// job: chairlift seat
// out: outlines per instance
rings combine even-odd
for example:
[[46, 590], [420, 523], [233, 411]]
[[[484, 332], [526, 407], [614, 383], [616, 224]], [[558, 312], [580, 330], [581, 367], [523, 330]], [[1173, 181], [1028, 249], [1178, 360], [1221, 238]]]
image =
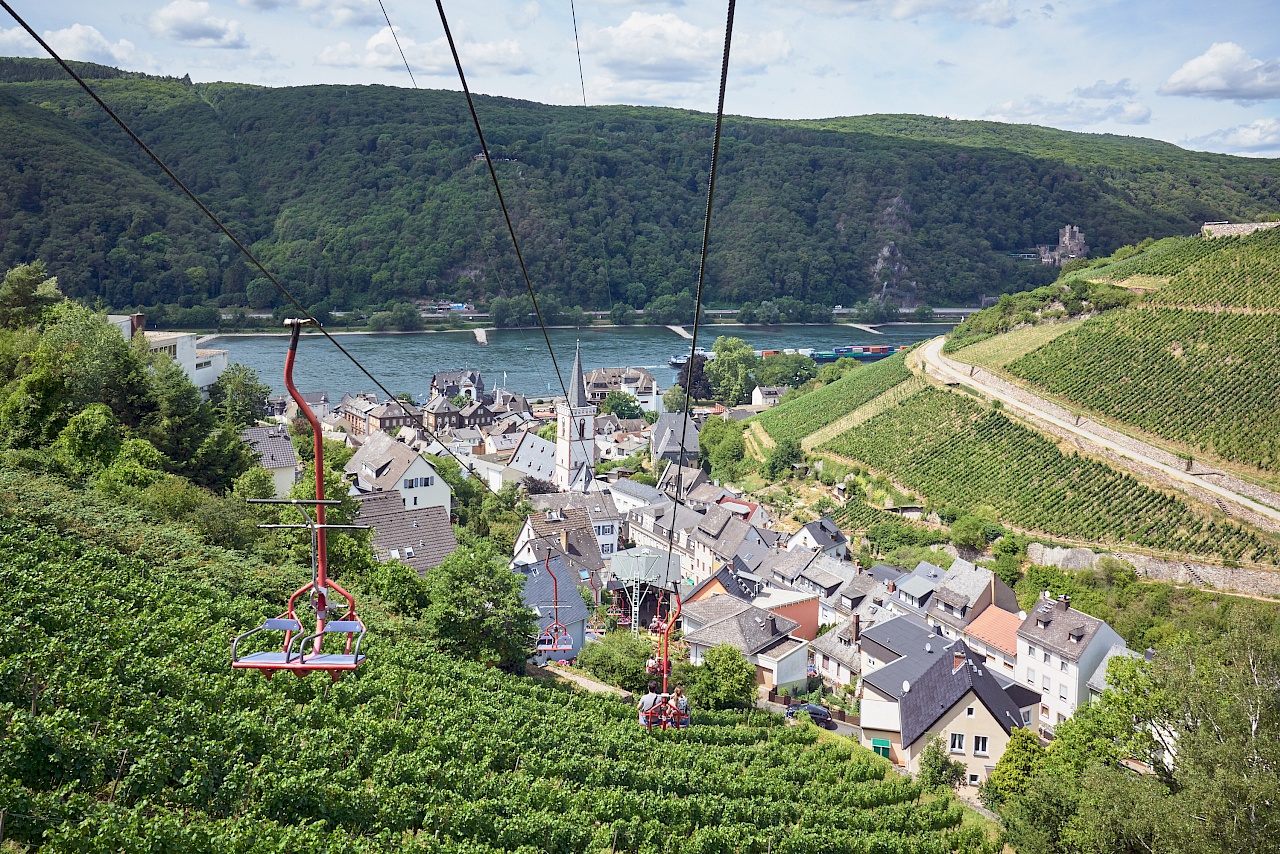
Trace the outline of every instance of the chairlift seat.
[[263, 631], [301, 632], [301, 623], [296, 619], [281, 617], [265, 619], [262, 625], [238, 636], [233, 642], [232, 653], [233, 659], [232, 664], [233, 668], [250, 669], [280, 669], [294, 666], [298, 661], [298, 654], [282, 650], [254, 652], [243, 656], [237, 655], [237, 648], [240, 641], [253, 634]]

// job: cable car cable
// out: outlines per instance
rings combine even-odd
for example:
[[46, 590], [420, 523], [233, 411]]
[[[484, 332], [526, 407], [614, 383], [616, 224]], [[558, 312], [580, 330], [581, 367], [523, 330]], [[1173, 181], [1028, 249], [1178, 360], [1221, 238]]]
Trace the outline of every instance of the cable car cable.
[[567, 401], [570, 396], [557, 362], [546, 325], [536, 298], [535, 291], [515, 231], [513, 223], [494, 168], [488, 145], [483, 133], [474, 102], [447, 19], [442, 0], [435, 0], [441, 22], [468, 105], [486, 163], [529, 294], [560, 386]]
[[[708, 183], [708, 191], [703, 233], [689, 361], [687, 363], [686, 386], [692, 385], [693, 364], [696, 352], [701, 310], [703, 299], [711, 225], [712, 210], [720, 147], [736, 0], [728, 0], [728, 5], [718, 102]], [[670, 527], [666, 577], [670, 578], [670, 566], [675, 536], [675, 515], [682, 502], [681, 497], [687, 432], [691, 416], [691, 391], [687, 386], [684, 390], [686, 396], [678, 454], [672, 523]]]
[[402, 59], [415, 89], [419, 88], [418, 87], [409, 63], [402, 47], [398, 39], [395, 29], [390, 20], [385, 6], [383, 0], [377, 1], [386, 21], [396, 47]]

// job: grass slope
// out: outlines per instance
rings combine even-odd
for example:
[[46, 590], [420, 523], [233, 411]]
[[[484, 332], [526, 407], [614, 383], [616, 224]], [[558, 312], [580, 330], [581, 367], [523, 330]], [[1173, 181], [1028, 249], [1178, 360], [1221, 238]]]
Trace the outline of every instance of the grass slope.
[[993, 507], [1000, 519], [1018, 528], [1081, 541], [1135, 546], [1222, 559], [1280, 563], [1280, 543], [1231, 522], [1211, 521], [1195, 514], [1183, 500], [1148, 488], [1129, 475], [1118, 473], [1100, 462], [1075, 455], [1064, 455], [1052, 442], [994, 410], [960, 395], [930, 388], [818, 448], [868, 464], [941, 505], [971, 508], [983, 505]]
[[0, 577], [9, 616], [0, 623], [0, 802], [7, 807], [6, 841], [61, 852], [488, 852], [660, 852], [677, 845], [682, 852], [973, 852], [994, 850], [981, 829], [962, 826], [962, 810], [950, 799], [920, 803], [918, 785], [892, 776], [882, 760], [842, 740], [818, 740], [815, 729], [785, 727], [771, 714], [696, 713], [692, 730], [643, 735], [629, 705], [447, 660], [418, 638], [414, 621], [395, 619], [366, 599], [369, 663], [336, 685], [321, 677], [265, 679], [228, 668], [229, 637], [272, 613], [297, 580], [251, 564], [236, 554], [208, 546], [180, 526], [156, 526], [136, 513], [75, 492], [54, 480], [4, 468], [0, 473]]

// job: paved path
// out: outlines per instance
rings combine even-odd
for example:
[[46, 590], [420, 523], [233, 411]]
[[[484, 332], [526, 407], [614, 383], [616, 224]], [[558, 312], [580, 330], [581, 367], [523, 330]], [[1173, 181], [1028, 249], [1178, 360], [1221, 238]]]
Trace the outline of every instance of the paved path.
[[[1163, 452], [1133, 440], [1122, 445], [1082, 425], [1077, 425], [1054, 416], [1048, 411], [1051, 405], [1045, 400], [1043, 407], [1037, 407], [986, 383], [978, 376], [971, 376], [965, 366], [942, 355], [943, 336], [928, 341], [919, 351], [929, 374], [944, 381], [964, 384], [991, 398], [998, 399], [1006, 406], [1045, 422], [1122, 456], [1136, 461], [1170, 478], [1208, 492], [1215, 496], [1273, 520], [1280, 521], [1280, 510], [1254, 500], [1248, 496], [1211, 482], [1204, 478], [1163, 463], [1157, 458]], [[1145, 447], [1149, 449], [1146, 453], [1139, 449]]]
[[[833, 719], [831, 723], [835, 726], [831, 731], [861, 741], [861, 731], [858, 727], [848, 723], [837, 721]], [[769, 702], [762, 696], [757, 699], [756, 707], [763, 710], [785, 715], [786, 705]]]
[[679, 336], [687, 340], [692, 340], [693, 337], [691, 333], [682, 326], [678, 325], [669, 325], [666, 327]]

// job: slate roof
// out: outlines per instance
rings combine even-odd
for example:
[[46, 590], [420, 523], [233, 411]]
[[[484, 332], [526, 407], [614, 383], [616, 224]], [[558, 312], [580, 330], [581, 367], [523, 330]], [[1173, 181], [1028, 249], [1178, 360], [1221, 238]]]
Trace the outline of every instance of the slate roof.
[[1088, 689], [1092, 692], [1100, 694], [1107, 689], [1107, 669], [1110, 662], [1113, 658], [1122, 657], [1141, 658], [1138, 652], [1129, 649], [1121, 644], [1114, 644], [1109, 650], [1087, 682]]
[[362, 491], [392, 491], [399, 487], [402, 476], [416, 460], [421, 459], [420, 455], [396, 440], [387, 432], [380, 431], [366, 437], [363, 444], [347, 463], [343, 471], [349, 476], [354, 476]]
[[830, 517], [825, 516], [817, 520], [804, 525], [801, 531], [807, 532], [819, 547], [824, 551], [842, 544], [847, 544], [848, 540], [835, 523]]
[[560, 510], [571, 509], [581, 509], [586, 510], [592, 523], [617, 523], [621, 521], [621, 515], [614, 504], [613, 500], [608, 494], [600, 493], [583, 494], [579, 491], [569, 493], [552, 493], [528, 496], [535, 510], [543, 511], [554, 508]]
[[[559, 557], [552, 557], [547, 573], [547, 565], [542, 561], [514, 566], [512, 570], [526, 578], [522, 595], [523, 602], [538, 614], [539, 630], [545, 630], [554, 620], [556, 603], [558, 602], [560, 622], [567, 627], [579, 622], [585, 622], [591, 615], [577, 588], [577, 572], [567, 567]], [[556, 584], [552, 584], [551, 573], [555, 574]], [[555, 587], [558, 583], [558, 598]]]
[[458, 548], [447, 510], [439, 506], [406, 509], [400, 492], [393, 490], [356, 496], [360, 506], [354, 524], [372, 526], [372, 542], [375, 555], [379, 561], [394, 558], [416, 570], [421, 575], [439, 565]]
[[885, 564], [875, 564], [863, 572], [868, 575], [883, 583], [895, 582], [904, 575], [908, 573], [906, 569]]
[[[1050, 650], [1071, 661], [1077, 661], [1102, 626], [1104, 621], [1069, 607], [1069, 601], [1047, 599], [1042, 597], [1018, 630], [1018, 635], [1032, 645]], [[1048, 626], [1038, 625], [1047, 620]], [[1072, 641], [1071, 637], [1077, 637], [1078, 641]]]
[[709, 482], [702, 482], [687, 491], [685, 500], [690, 503], [705, 505], [717, 505], [720, 500], [726, 496], [732, 496], [726, 489]]
[[1018, 614], [1007, 611], [994, 605], [989, 605], [965, 628], [966, 633], [983, 642], [1012, 656], [1017, 657], [1017, 637], [1022, 621]]
[[817, 560], [818, 553], [802, 550], [790, 551], [774, 549], [770, 551], [760, 565], [759, 571], [763, 574], [769, 574], [788, 583], [792, 583], [807, 568]]
[[556, 444], [541, 438], [531, 431], [526, 431], [508, 463], [509, 467], [527, 475], [549, 481], [553, 478], [556, 470], [555, 459]]
[[571, 408], [579, 408], [591, 406], [585, 388], [580, 351], [580, 344], [575, 348], [575, 355], [571, 372], [567, 403]]
[[558, 534], [548, 539], [534, 539], [527, 544], [536, 561], [544, 561], [549, 554], [553, 559], [559, 557], [575, 574], [575, 583], [581, 586], [590, 586], [587, 574], [600, 573], [604, 567], [604, 561], [599, 548], [599, 544], [592, 530], [579, 528], [567, 531], [565, 535], [568, 547], [567, 552]]
[[731, 596], [717, 595], [705, 600], [684, 605], [684, 614], [702, 626], [698, 630], [684, 634], [684, 639], [690, 643], [711, 647], [726, 643], [736, 647], [746, 655], [753, 655], [783, 638], [800, 625], [797, 621], [776, 615]]
[[[860, 672], [860, 658], [853, 634], [853, 620], [851, 616], [809, 643], [816, 654], [824, 654], [842, 664], [854, 673]], [[841, 643], [842, 639], [848, 643]]]
[[[1022, 725], [1021, 708], [1018, 703], [987, 668], [984, 662], [973, 655], [960, 640], [940, 652], [910, 685], [910, 690], [900, 696], [899, 705], [902, 745], [911, 745], [923, 735], [971, 690], [1007, 734]], [[959, 668], [954, 668], [954, 656], [957, 652], [965, 657]]]
[[898, 590], [911, 596], [918, 600], [927, 599], [941, 582], [944, 574], [941, 568], [930, 563], [922, 561], [911, 573], [895, 582]]
[[665, 454], [679, 454], [681, 447], [681, 440], [683, 436], [684, 459], [685, 463], [697, 461], [699, 452], [698, 429], [694, 419], [687, 413], [662, 413], [654, 424], [651, 433], [651, 444], [655, 456], [661, 456]]
[[[683, 500], [698, 485], [709, 481], [707, 474], [701, 469], [694, 466], [680, 466], [671, 461], [665, 468], [659, 480], [657, 488], [671, 497], [677, 497]], [[676, 482], [679, 473], [681, 496], [675, 496]]]
[[646, 503], [651, 504], [664, 500], [665, 496], [657, 489], [646, 484], [640, 483], [627, 478], [621, 478], [609, 486], [610, 490]]
[[452, 414], [460, 412], [459, 408], [453, 404], [451, 400], [441, 395], [434, 397], [423, 409], [423, 412], [437, 415], [446, 414]]
[[905, 656], [929, 643], [936, 647], [946, 641], [921, 619], [912, 615], [902, 615], [862, 630], [862, 638], [871, 641], [899, 656]]
[[241, 431], [241, 439], [259, 456], [259, 464], [263, 467], [271, 470], [297, 467], [298, 459], [287, 429], [284, 425], [261, 427], [250, 427]]

